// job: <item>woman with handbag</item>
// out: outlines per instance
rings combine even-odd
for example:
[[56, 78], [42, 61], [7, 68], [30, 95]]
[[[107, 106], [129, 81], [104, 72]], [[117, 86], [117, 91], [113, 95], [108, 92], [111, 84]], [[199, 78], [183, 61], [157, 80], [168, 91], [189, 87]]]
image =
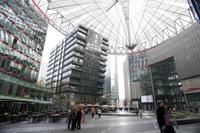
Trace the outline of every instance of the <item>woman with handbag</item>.
[[164, 133], [176, 133], [173, 126], [173, 122], [171, 112], [169, 109], [170, 108], [166, 105], [164, 105], [164, 109], [165, 111], [164, 116], [165, 124]]

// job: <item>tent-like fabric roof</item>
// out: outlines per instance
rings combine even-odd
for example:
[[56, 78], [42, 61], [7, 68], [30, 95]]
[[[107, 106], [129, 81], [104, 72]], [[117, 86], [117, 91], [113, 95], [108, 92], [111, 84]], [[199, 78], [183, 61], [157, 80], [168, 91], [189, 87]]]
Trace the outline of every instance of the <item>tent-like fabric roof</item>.
[[[47, 16], [50, 18], [52, 25], [62, 33], [67, 35], [70, 32], [79, 24], [83, 25], [101, 34], [109, 39], [110, 43], [111, 49], [120, 48], [128, 48], [134, 51], [139, 51], [150, 48], [171, 37], [175, 35], [186, 28], [194, 22], [191, 16], [187, 0], [48, 0]], [[45, 4], [42, 4], [41, 0], [36, 0], [41, 8]]]

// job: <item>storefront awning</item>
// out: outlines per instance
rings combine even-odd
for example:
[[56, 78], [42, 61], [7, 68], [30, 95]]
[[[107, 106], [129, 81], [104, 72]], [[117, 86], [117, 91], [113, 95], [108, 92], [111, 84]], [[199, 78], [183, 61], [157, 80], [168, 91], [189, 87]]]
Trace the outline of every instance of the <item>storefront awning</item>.
[[6, 96], [0, 95], [0, 102], [4, 101], [11, 102], [24, 102], [32, 104], [36, 103], [41, 104], [52, 104], [52, 102], [50, 101], [38, 100], [32, 99], [22, 98], [16, 97]]

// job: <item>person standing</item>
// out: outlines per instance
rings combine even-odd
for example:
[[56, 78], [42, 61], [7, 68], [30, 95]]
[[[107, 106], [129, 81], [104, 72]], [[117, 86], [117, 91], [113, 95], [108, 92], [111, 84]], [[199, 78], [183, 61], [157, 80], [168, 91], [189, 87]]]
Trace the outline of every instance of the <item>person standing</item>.
[[165, 123], [164, 114], [165, 116], [164, 106], [164, 102], [163, 101], [159, 101], [159, 106], [156, 111], [157, 118], [157, 122], [159, 126], [160, 130], [160, 133], [164, 133]]
[[165, 113], [164, 114], [165, 126], [164, 133], [176, 133], [174, 129], [173, 124], [171, 112], [168, 106], [169, 105], [164, 105], [164, 109]]
[[73, 131], [75, 127], [76, 129], [76, 110], [74, 108], [72, 111], [72, 123], [71, 128]]
[[82, 115], [81, 108], [79, 108], [79, 109], [76, 116], [77, 125], [77, 129], [81, 129], [81, 119]]

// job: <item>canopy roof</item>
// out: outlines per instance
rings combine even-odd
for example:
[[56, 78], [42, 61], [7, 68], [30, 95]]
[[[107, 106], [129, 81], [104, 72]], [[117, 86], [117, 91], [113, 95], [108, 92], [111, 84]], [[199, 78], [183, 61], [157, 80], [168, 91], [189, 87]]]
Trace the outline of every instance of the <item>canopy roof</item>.
[[[169, 38], [173, 36], [193, 23], [193, 21], [191, 17], [187, 0], [48, 0], [47, 16], [49, 17], [53, 26], [62, 33], [66, 35], [73, 30], [76, 26], [80, 24], [85, 26], [101, 34], [109, 39], [110, 43], [110, 50], [114, 52], [115, 48], [119, 50], [121, 48], [128, 48], [129, 50], [138, 51], [144, 50], [152, 47]], [[36, 0], [42, 9], [44, 5], [40, 0]]]

